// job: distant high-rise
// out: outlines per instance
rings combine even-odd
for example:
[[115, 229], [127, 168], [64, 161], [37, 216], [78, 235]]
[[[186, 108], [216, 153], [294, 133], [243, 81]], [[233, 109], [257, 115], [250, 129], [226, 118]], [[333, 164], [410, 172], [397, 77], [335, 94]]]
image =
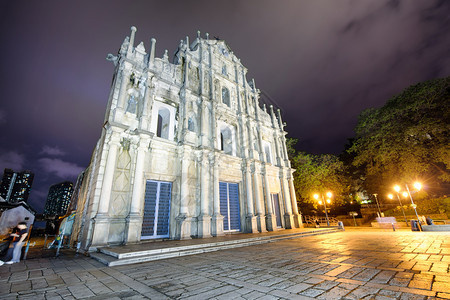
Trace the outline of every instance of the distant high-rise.
[[31, 171], [26, 170], [21, 172], [15, 172], [11, 169], [5, 169], [0, 187], [0, 196], [5, 199], [6, 202], [12, 203], [25, 202], [28, 200], [29, 194], [31, 190], [31, 186], [33, 181], [34, 175]]
[[73, 182], [66, 181], [61, 183], [55, 184], [50, 187], [44, 211], [44, 215], [51, 216], [57, 215], [60, 216], [65, 215], [67, 211], [73, 191]]

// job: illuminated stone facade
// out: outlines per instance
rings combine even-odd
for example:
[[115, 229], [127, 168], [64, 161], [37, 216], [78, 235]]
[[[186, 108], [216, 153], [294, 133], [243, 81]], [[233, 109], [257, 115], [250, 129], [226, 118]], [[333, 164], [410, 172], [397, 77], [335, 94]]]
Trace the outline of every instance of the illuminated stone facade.
[[131, 35], [124, 40], [117, 56], [109, 54], [107, 58], [115, 64], [115, 70], [102, 133], [78, 192], [77, 217], [73, 239], [80, 241], [82, 249], [91, 250], [104, 245], [133, 243], [154, 238], [187, 239], [193, 237], [203, 238], [237, 232], [255, 233], [302, 226], [292, 181], [292, 171], [288, 158], [281, 114], [270, 106], [269, 111], [259, 105], [259, 93], [254, 82], [246, 80], [246, 69], [223, 40], [198, 37], [190, 44], [188, 39], [181, 41], [171, 64], [166, 51], [162, 58], [155, 58], [155, 39], [151, 39], [150, 49], [146, 52], [143, 43], [134, 46], [136, 28], [132, 27]]

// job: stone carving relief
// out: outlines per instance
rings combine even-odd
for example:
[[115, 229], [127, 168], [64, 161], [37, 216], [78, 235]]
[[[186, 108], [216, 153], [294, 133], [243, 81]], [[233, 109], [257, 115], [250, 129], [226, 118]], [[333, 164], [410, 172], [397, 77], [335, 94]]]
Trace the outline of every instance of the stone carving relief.
[[214, 82], [214, 89], [215, 99], [216, 101], [220, 101], [221, 99], [220, 94], [221, 94], [219, 81], [216, 79]]
[[127, 104], [126, 111], [133, 114], [137, 114], [141, 109], [146, 88], [146, 82], [147, 78], [143, 76], [138, 79], [136, 74], [132, 73], [130, 77], [127, 91], [128, 99]]
[[231, 107], [230, 97], [230, 93], [228, 89], [229, 88], [223, 87], [222, 90], [222, 103], [228, 106], [229, 107]]
[[129, 195], [131, 184], [130, 186], [131, 164], [131, 158], [128, 151], [127, 152], [124, 148], [120, 153], [117, 160], [117, 166], [114, 175], [112, 190], [110, 209], [110, 216], [125, 216], [128, 214], [129, 206], [127, 202]]
[[205, 72], [203, 78], [203, 88], [204, 94], [209, 95], [209, 90], [210, 88], [209, 83], [210, 85], [209, 81], [210, 82], [209, 78], [210, 74], [209, 72]]
[[197, 92], [199, 91], [200, 83], [200, 76], [199, 69], [189, 64], [188, 71], [188, 78], [189, 86], [190, 86], [192, 90]]

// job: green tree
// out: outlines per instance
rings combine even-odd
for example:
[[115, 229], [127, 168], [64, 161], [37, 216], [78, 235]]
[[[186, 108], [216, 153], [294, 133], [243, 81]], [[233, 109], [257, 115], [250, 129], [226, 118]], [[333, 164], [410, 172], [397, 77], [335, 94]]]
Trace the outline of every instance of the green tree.
[[365, 169], [364, 186], [371, 193], [383, 190], [383, 187], [390, 189], [394, 183], [408, 183], [420, 179], [427, 185], [435, 188], [435, 193], [444, 193], [445, 182], [450, 182], [449, 168], [450, 164], [450, 112], [450, 77], [415, 84], [389, 100], [383, 107], [376, 109], [372, 108], [362, 112], [355, 130], [357, 137], [348, 151], [354, 155], [353, 165]]
[[313, 193], [325, 193], [329, 191], [333, 192], [333, 206], [341, 205], [348, 192], [348, 186], [347, 181], [343, 173], [344, 167], [342, 162], [336, 156], [329, 154], [314, 155], [296, 151], [294, 147], [297, 141], [296, 139], [287, 139], [288, 153], [290, 157], [292, 168], [297, 169], [294, 173], [294, 184], [299, 205], [302, 211], [308, 213], [308, 210], [315, 208], [313, 197]]

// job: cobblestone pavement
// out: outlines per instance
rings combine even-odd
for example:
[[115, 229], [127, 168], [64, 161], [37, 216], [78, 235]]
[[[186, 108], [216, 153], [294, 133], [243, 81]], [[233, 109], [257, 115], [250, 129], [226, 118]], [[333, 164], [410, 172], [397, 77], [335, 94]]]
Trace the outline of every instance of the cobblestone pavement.
[[215, 299], [432, 299], [439, 298], [450, 299], [450, 232], [446, 233], [375, 230], [348, 230], [343, 232], [307, 237], [253, 246], [126, 266], [107, 267], [85, 256], [77, 256], [66, 252], [59, 258], [32, 259], [15, 264], [0, 266], [0, 299], [7, 299]]

